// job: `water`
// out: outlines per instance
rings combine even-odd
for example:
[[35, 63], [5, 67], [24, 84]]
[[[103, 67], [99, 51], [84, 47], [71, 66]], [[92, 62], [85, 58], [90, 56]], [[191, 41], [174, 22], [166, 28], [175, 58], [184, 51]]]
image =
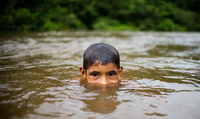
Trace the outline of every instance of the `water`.
[[[128, 119], [132, 118], [149, 119], [200, 119], [200, 109], [200, 33], [170, 33], [148, 32], [45, 32], [43, 33], [15, 34], [5, 34], [0, 37], [0, 119], [16, 119], [20, 118], [25, 119], [59, 119], [57, 118], [82, 119]], [[79, 80], [79, 67], [82, 66], [82, 55], [85, 49], [90, 45], [97, 42], [103, 42], [111, 44], [119, 50], [121, 61], [121, 65], [125, 68], [122, 77], [123, 81], [118, 85], [103, 86], [87, 84], [83, 85]]]

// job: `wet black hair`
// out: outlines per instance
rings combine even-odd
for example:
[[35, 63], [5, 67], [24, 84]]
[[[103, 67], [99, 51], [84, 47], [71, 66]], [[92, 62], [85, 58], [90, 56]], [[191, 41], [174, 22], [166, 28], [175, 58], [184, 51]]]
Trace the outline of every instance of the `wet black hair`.
[[94, 44], [88, 47], [85, 51], [83, 55], [83, 68], [86, 70], [95, 63], [99, 64], [104, 65], [111, 63], [117, 64], [116, 65], [119, 70], [120, 64], [120, 59], [119, 54], [117, 50], [117, 49], [110, 45], [105, 43], [97, 43], [95, 44]]

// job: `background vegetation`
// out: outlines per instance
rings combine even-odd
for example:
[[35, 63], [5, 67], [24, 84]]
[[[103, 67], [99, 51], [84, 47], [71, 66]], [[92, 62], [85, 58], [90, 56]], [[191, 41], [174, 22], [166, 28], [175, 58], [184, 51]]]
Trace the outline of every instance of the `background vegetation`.
[[111, 0], [4, 0], [0, 9], [0, 31], [36, 31], [59, 30], [109, 30], [113, 31], [124, 30], [131, 30], [170, 31], [200, 31], [200, 0], [115, 0], [117, 1]]

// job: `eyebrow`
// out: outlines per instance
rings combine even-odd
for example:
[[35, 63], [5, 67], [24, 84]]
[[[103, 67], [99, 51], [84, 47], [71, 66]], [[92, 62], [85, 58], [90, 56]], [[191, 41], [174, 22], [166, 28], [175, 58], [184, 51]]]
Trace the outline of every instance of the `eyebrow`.
[[100, 72], [96, 71], [91, 71], [93, 72], [89, 72], [89, 74], [100, 74]]
[[117, 71], [113, 70], [111, 71], [107, 72], [109, 73], [117, 73]]
[[[100, 74], [100, 72], [96, 71], [91, 71], [93, 72], [89, 72], [89, 74]], [[109, 71], [108, 74], [113, 73], [115, 73], [116, 75], [117, 71], [113, 70], [111, 71]]]

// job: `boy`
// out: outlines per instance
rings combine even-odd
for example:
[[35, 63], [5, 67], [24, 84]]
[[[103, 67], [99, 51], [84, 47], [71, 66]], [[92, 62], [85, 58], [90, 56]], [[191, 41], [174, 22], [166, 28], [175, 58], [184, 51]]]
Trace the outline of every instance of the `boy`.
[[85, 51], [83, 55], [83, 67], [80, 67], [80, 71], [82, 78], [82, 80], [87, 80], [88, 83], [103, 84], [103, 85], [107, 84], [118, 83], [120, 82], [120, 78], [123, 71], [123, 67], [121, 66], [120, 65], [120, 59], [118, 51], [112, 46], [108, 44], [104, 43], [97, 43], [88, 47]]

